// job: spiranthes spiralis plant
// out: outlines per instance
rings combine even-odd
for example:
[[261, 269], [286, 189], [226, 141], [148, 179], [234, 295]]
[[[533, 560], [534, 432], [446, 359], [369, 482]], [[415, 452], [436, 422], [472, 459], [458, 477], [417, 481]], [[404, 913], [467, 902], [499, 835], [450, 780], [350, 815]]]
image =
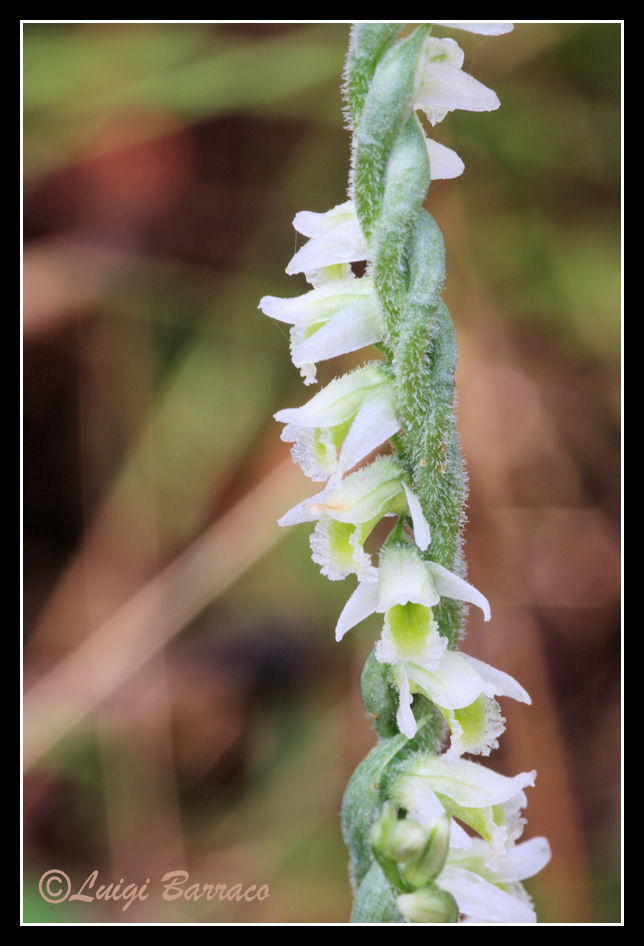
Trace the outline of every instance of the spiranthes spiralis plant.
[[[432, 26], [452, 26], [491, 36], [509, 32], [511, 24], [440, 22], [404, 30], [404, 24], [363, 23], [352, 27], [345, 76], [346, 112], [352, 133], [348, 199], [326, 212], [297, 212], [293, 224], [307, 240], [290, 261], [285, 272], [304, 275], [311, 288], [296, 298], [263, 297], [259, 306], [266, 315], [291, 325], [291, 355], [306, 384], [315, 384], [317, 362], [375, 345], [380, 356], [335, 379], [298, 408], [280, 410], [274, 417], [284, 424], [282, 439], [292, 445], [292, 458], [324, 488], [283, 515], [279, 524], [315, 523], [310, 542], [314, 561], [331, 581], [355, 575], [358, 583], [337, 620], [336, 640], [373, 613], [382, 614], [382, 630], [361, 674], [362, 699], [379, 741], [351, 778], [343, 801], [342, 828], [350, 856], [354, 922], [480, 922], [531, 923], [537, 919], [522, 882], [546, 865], [551, 854], [545, 837], [520, 842], [527, 787], [534, 785], [535, 771], [505, 777], [463, 755], [490, 755], [505, 726], [496, 696], [531, 702], [517, 680], [459, 650], [465, 603], [478, 606], [489, 621], [489, 601], [464, 578], [463, 531], [466, 486], [454, 412], [457, 350], [455, 328], [441, 296], [445, 277], [445, 247], [439, 226], [424, 206], [432, 180], [458, 177], [465, 167], [458, 154], [426, 136], [418, 111], [434, 126], [455, 109], [487, 111], [500, 107], [496, 94], [463, 70], [464, 55], [455, 40], [433, 35]], [[383, 516], [394, 522], [374, 561], [363, 545]], [[366, 260], [365, 274], [357, 279], [351, 264]]]

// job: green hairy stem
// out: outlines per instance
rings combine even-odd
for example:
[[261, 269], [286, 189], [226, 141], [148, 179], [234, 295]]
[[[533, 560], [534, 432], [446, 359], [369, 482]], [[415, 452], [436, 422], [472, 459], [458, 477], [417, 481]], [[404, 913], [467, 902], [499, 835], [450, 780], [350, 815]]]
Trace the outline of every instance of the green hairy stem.
[[[423, 25], [392, 47], [401, 27], [395, 24], [353, 26], [347, 64], [345, 89], [353, 130], [353, 197], [360, 223], [372, 250], [372, 270], [387, 332], [386, 345], [393, 374], [398, 415], [402, 423], [402, 433], [395, 441], [398, 454], [410, 471], [413, 485], [432, 530], [432, 541], [424, 556], [463, 576], [465, 569], [462, 553], [461, 528], [466, 487], [454, 415], [454, 376], [457, 355], [455, 333], [447, 308], [440, 298], [445, 278], [445, 253], [442, 235], [436, 221], [423, 207], [430, 185], [430, 170], [423, 129], [413, 110], [413, 93], [423, 45], [430, 28]], [[352, 922], [401, 922], [391, 881], [375, 859], [368, 833], [386, 801], [387, 771], [415, 753], [440, 751], [442, 719], [430, 702], [418, 696], [413, 709], [421, 727], [412, 741], [399, 733], [394, 719], [397, 700], [391, 689], [388, 668], [377, 662], [372, 651], [363, 672], [362, 693], [365, 706], [382, 740], [356, 771], [347, 789], [343, 807], [343, 833], [351, 855], [351, 870], [356, 891]], [[452, 648], [456, 648], [463, 605], [451, 598], [435, 607], [434, 616]]]

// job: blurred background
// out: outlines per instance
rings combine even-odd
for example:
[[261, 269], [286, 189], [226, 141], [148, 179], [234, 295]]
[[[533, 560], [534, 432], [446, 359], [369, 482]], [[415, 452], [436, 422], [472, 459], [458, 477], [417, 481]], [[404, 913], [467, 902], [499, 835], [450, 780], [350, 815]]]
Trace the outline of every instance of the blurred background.
[[[345, 199], [349, 152], [339, 87], [348, 38], [348, 24], [36, 24], [24, 24], [24, 342], [25, 920], [29, 922], [346, 922], [352, 904], [339, 818], [343, 788], [375, 740], [358, 697], [359, 670], [380, 628], [373, 617], [337, 646], [332, 629], [355, 582], [328, 582], [310, 560], [306, 525], [280, 531], [277, 516], [316, 489], [292, 462], [272, 413], [310, 397], [289, 360], [287, 331], [256, 309], [261, 295], [293, 296], [306, 290], [304, 278], [283, 275], [297, 242], [290, 222], [298, 209], [324, 211]], [[489, 764], [506, 774], [537, 768], [536, 788], [530, 790], [526, 837], [545, 834], [553, 847], [552, 863], [528, 885], [543, 923], [612, 923], [620, 920], [620, 23], [521, 23], [508, 35], [492, 39], [436, 28], [465, 49], [465, 69], [498, 93], [503, 107], [487, 115], [453, 112], [433, 133], [466, 161], [461, 179], [432, 184], [427, 203], [446, 235], [448, 271], [445, 297], [459, 334], [459, 427], [471, 482], [466, 548], [471, 580], [492, 601], [493, 621], [486, 626], [471, 612], [465, 650], [515, 675], [533, 696], [533, 707], [502, 701], [509, 726]], [[66, 871], [76, 889], [96, 869], [101, 883], [151, 881], [148, 901], [49, 904], [37, 893], [40, 875], [53, 867]], [[170, 869], [186, 869], [192, 883], [269, 884], [271, 897], [261, 902], [163, 902], [158, 881]], [[365, 353], [321, 365], [321, 383], [361, 361]]]

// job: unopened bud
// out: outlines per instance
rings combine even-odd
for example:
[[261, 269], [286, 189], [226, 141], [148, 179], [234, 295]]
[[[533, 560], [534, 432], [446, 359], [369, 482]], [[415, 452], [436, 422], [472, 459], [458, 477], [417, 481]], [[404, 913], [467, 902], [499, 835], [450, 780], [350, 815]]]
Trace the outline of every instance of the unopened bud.
[[459, 907], [451, 894], [439, 888], [434, 884], [429, 885], [412, 893], [399, 895], [397, 899], [398, 907], [405, 918], [411, 922], [418, 923], [459, 923]]
[[423, 887], [438, 876], [443, 868], [449, 848], [450, 832], [451, 821], [449, 815], [445, 814], [431, 822], [424, 830], [425, 843], [421, 850], [409, 859], [402, 872], [403, 877], [407, 885], [412, 888]]
[[388, 800], [383, 807], [381, 815], [371, 828], [371, 843], [376, 856], [399, 862], [407, 861], [422, 852], [426, 844], [426, 832], [417, 822], [410, 819], [398, 820], [396, 804]]

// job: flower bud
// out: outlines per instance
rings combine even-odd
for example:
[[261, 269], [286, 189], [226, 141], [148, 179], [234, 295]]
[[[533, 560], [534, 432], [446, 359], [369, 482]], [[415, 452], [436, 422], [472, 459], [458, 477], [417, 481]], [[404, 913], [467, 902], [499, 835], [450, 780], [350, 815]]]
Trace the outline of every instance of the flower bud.
[[399, 895], [397, 899], [398, 906], [402, 914], [408, 921], [418, 923], [457, 923], [459, 919], [459, 911], [458, 906], [453, 896], [446, 891], [442, 890], [432, 883], [425, 887], [412, 893]]
[[432, 821], [428, 827], [424, 829], [425, 843], [422, 849], [405, 864], [402, 875], [408, 886], [412, 888], [422, 887], [435, 879], [441, 872], [448, 854], [450, 837], [450, 817], [446, 814]]

